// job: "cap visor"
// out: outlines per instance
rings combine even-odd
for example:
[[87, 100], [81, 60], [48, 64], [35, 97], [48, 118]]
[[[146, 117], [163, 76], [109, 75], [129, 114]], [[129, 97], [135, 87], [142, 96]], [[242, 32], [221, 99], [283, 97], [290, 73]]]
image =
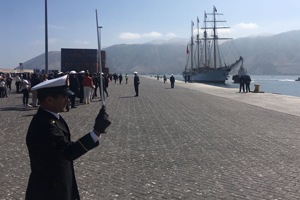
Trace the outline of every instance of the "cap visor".
[[63, 90], [62, 95], [64, 95], [71, 96], [75, 94], [75, 93], [68, 89], [64, 91]]

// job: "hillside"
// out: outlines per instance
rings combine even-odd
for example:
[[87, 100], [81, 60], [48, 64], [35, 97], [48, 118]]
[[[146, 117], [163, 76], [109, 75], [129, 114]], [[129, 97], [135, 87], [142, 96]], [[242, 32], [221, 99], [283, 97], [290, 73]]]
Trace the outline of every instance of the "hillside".
[[[130, 73], [134, 71], [137, 71], [141, 73], [171, 73], [178, 74], [182, 72], [186, 63], [186, 46], [189, 39], [178, 39], [168, 40], [170, 41], [158, 40], [143, 44], [121, 44], [108, 47], [103, 49], [107, 52], [107, 65], [110, 69], [110, 73]], [[244, 57], [244, 66], [247, 70], [249, 74], [259, 74], [263, 75], [270, 74], [276, 75], [293, 74], [300, 74], [300, 30], [295, 30], [271, 36], [261, 36], [240, 38], [233, 40], [233, 42], [240, 55]], [[44, 69], [45, 63], [44, 53], [24, 63], [24, 69]], [[60, 51], [51, 51], [49, 54], [49, 69], [56, 69], [60, 70], [60, 64], [61, 58]], [[221, 48], [226, 49], [226, 42], [221, 45]]]
[[234, 42], [241, 55], [243, 56], [245, 60], [244, 65], [247, 69], [249, 74], [275, 74], [279, 75], [290, 74], [300, 74], [300, 30], [296, 30], [271, 36], [249, 37], [245, 38], [241, 38], [234, 40]]
[[[31, 59], [23, 63], [23, 68], [26, 69], [45, 69], [45, 53], [42, 54]], [[61, 52], [59, 51], [50, 51], [48, 54], [48, 69], [51, 70], [61, 70]], [[15, 69], [19, 68], [20, 67], [16, 67]]]

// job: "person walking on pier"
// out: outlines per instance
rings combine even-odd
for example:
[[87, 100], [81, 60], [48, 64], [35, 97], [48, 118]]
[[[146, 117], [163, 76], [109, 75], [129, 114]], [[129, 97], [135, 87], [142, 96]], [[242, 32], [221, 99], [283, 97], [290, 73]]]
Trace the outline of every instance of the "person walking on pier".
[[69, 97], [71, 104], [71, 108], [76, 108], [75, 105], [75, 100], [77, 95], [80, 90], [80, 85], [78, 80], [76, 76], [76, 71], [72, 70], [70, 73], [69, 81], [70, 83], [70, 87], [69, 85], [70, 90], [75, 94], [70, 96]]
[[119, 81], [120, 85], [123, 79], [123, 77], [121, 73], [119, 76]]
[[113, 76], [114, 77], [115, 85], [118, 78], [118, 76], [115, 72]]
[[135, 73], [134, 71], [134, 76], [135, 74], [134, 79], [134, 86], [136, 94], [135, 97], [138, 97], [139, 95], [139, 87], [138, 89], [140, 82], [139, 78], [136, 71]]
[[187, 81], [187, 75], [185, 75], [184, 79], [185, 77], [185, 84]]
[[21, 85], [21, 79], [18, 74], [17, 74], [15, 78], [15, 82], [16, 88], [17, 93], [19, 93], [20, 83]]
[[10, 92], [11, 90], [11, 84], [13, 79], [12, 78], [10, 74], [8, 72], [6, 79], [7, 90], [8, 88], [9, 90]]
[[105, 92], [108, 98], [107, 86], [108, 88], [108, 80], [107, 76], [103, 73], [102, 74], [102, 78], [103, 92], [103, 96], [102, 98], [101, 85], [101, 80], [99, 77], [99, 81], [98, 85], [99, 83], [99, 88], [100, 94], [99, 96], [101, 97], [99, 101], [102, 101], [102, 99], [105, 100], [105, 94], [104, 94]]
[[80, 98], [80, 103], [83, 103], [84, 93], [83, 86], [82, 82], [84, 77], [83, 77], [85, 72], [84, 71], [80, 71], [77, 78], [78, 78], [78, 81], [80, 85], [80, 90], [78, 94], [79, 100]]
[[98, 78], [99, 74], [98, 75], [95, 73], [94, 72], [92, 79], [93, 79], [93, 83], [95, 87], [94, 90], [94, 96], [97, 97], [98, 82]]
[[247, 92], [245, 93], [250, 92], [250, 85], [251, 79], [249, 75], [245, 75], [246, 91]]
[[125, 75], [126, 83], [127, 85], [128, 82], [128, 74]]
[[240, 80], [240, 86], [239, 93], [241, 93], [241, 88], [243, 88], [243, 92], [245, 92], [244, 84], [245, 82], [244, 75], [241, 75]]
[[6, 90], [6, 84], [3, 78], [3, 77], [0, 76], [0, 98], [4, 98], [5, 96], [6, 91], [5, 93]]
[[24, 78], [20, 86], [21, 91], [23, 94], [23, 106], [26, 107], [31, 107], [28, 103], [29, 96], [29, 92], [30, 86], [28, 81]]
[[92, 78], [90, 77], [88, 72], [86, 72], [82, 82], [84, 94], [84, 98], [83, 99], [85, 104], [90, 104], [90, 100], [91, 102], [90, 98], [91, 90], [93, 85]]
[[175, 79], [173, 75], [173, 73], [170, 78], [171, 88], [174, 88]]
[[187, 79], [188, 77], [188, 84], [190, 81], [190, 75], [188, 75]]
[[69, 90], [66, 84], [67, 80], [67, 74], [65, 76], [50, 80], [39, 84], [32, 88], [32, 90], [37, 90], [38, 98], [40, 102], [40, 107], [30, 123], [26, 138], [26, 144], [28, 149], [30, 161], [31, 171], [28, 183], [25, 200], [71, 200], [80, 199], [79, 193], [74, 171], [74, 165], [73, 161], [99, 145], [99, 138], [101, 134], [105, 133], [106, 128], [112, 123], [108, 120], [108, 116], [104, 105], [101, 109], [95, 120], [93, 129], [75, 142], [71, 142], [71, 136], [69, 128], [67, 124], [60, 114], [65, 108], [68, 101], [68, 96], [75, 94]]
[[[41, 82], [36, 73], [34, 73], [31, 78], [31, 87], [33, 87]], [[32, 105], [33, 107], [37, 107], [38, 106], [37, 93], [36, 91], [32, 91]]]
[[163, 76], [164, 80], [164, 84], [167, 80], [167, 79], [166, 75]]

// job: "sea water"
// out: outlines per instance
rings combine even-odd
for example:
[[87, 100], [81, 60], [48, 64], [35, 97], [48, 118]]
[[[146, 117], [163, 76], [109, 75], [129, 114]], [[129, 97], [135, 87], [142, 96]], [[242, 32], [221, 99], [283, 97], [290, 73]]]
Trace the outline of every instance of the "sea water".
[[[254, 91], [254, 85], [256, 84], [260, 85], [259, 90], [268, 93], [280, 94], [284, 95], [295, 96], [300, 97], [300, 81], [295, 81], [300, 75], [250, 75], [252, 82], [251, 80], [250, 87], [250, 91]], [[206, 83], [206, 84], [227, 88], [236, 88], [238, 92], [240, 84], [238, 83], [233, 83], [232, 79], [232, 75], [229, 75], [228, 80], [225, 81], [225, 83]], [[175, 80], [179, 80], [184, 81], [182, 75], [174, 75], [175, 79]], [[169, 81], [170, 76], [171, 75], [166, 75]], [[159, 75], [162, 76], [164, 75]], [[198, 83], [193, 83], [196, 84]]]

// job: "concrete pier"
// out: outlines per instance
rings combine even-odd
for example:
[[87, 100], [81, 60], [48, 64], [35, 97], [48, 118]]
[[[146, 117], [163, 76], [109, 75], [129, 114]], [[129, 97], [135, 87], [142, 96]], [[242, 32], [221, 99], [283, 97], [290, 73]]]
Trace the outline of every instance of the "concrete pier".
[[[139, 97], [134, 97], [133, 77], [129, 77], [129, 84], [110, 83], [108, 88], [109, 96], [106, 100], [107, 111], [113, 124], [101, 138], [99, 147], [86, 154], [75, 161], [75, 170], [81, 198], [88, 200], [111, 199], [245, 199], [300, 199], [300, 125], [300, 98], [266, 93], [238, 93], [238, 89], [226, 89], [203, 84], [175, 82], [175, 88], [171, 89], [170, 82], [164, 83], [156, 78], [140, 77], [141, 82]], [[24, 199], [30, 171], [28, 153], [25, 141], [28, 126], [37, 108], [22, 108], [22, 94], [16, 94], [13, 86], [13, 92], [9, 93], [9, 98], [0, 98], [0, 199], [7, 200]], [[69, 125], [73, 141], [92, 129], [95, 120], [102, 103], [96, 98], [88, 105], [77, 103], [77, 108], [61, 114]]]

